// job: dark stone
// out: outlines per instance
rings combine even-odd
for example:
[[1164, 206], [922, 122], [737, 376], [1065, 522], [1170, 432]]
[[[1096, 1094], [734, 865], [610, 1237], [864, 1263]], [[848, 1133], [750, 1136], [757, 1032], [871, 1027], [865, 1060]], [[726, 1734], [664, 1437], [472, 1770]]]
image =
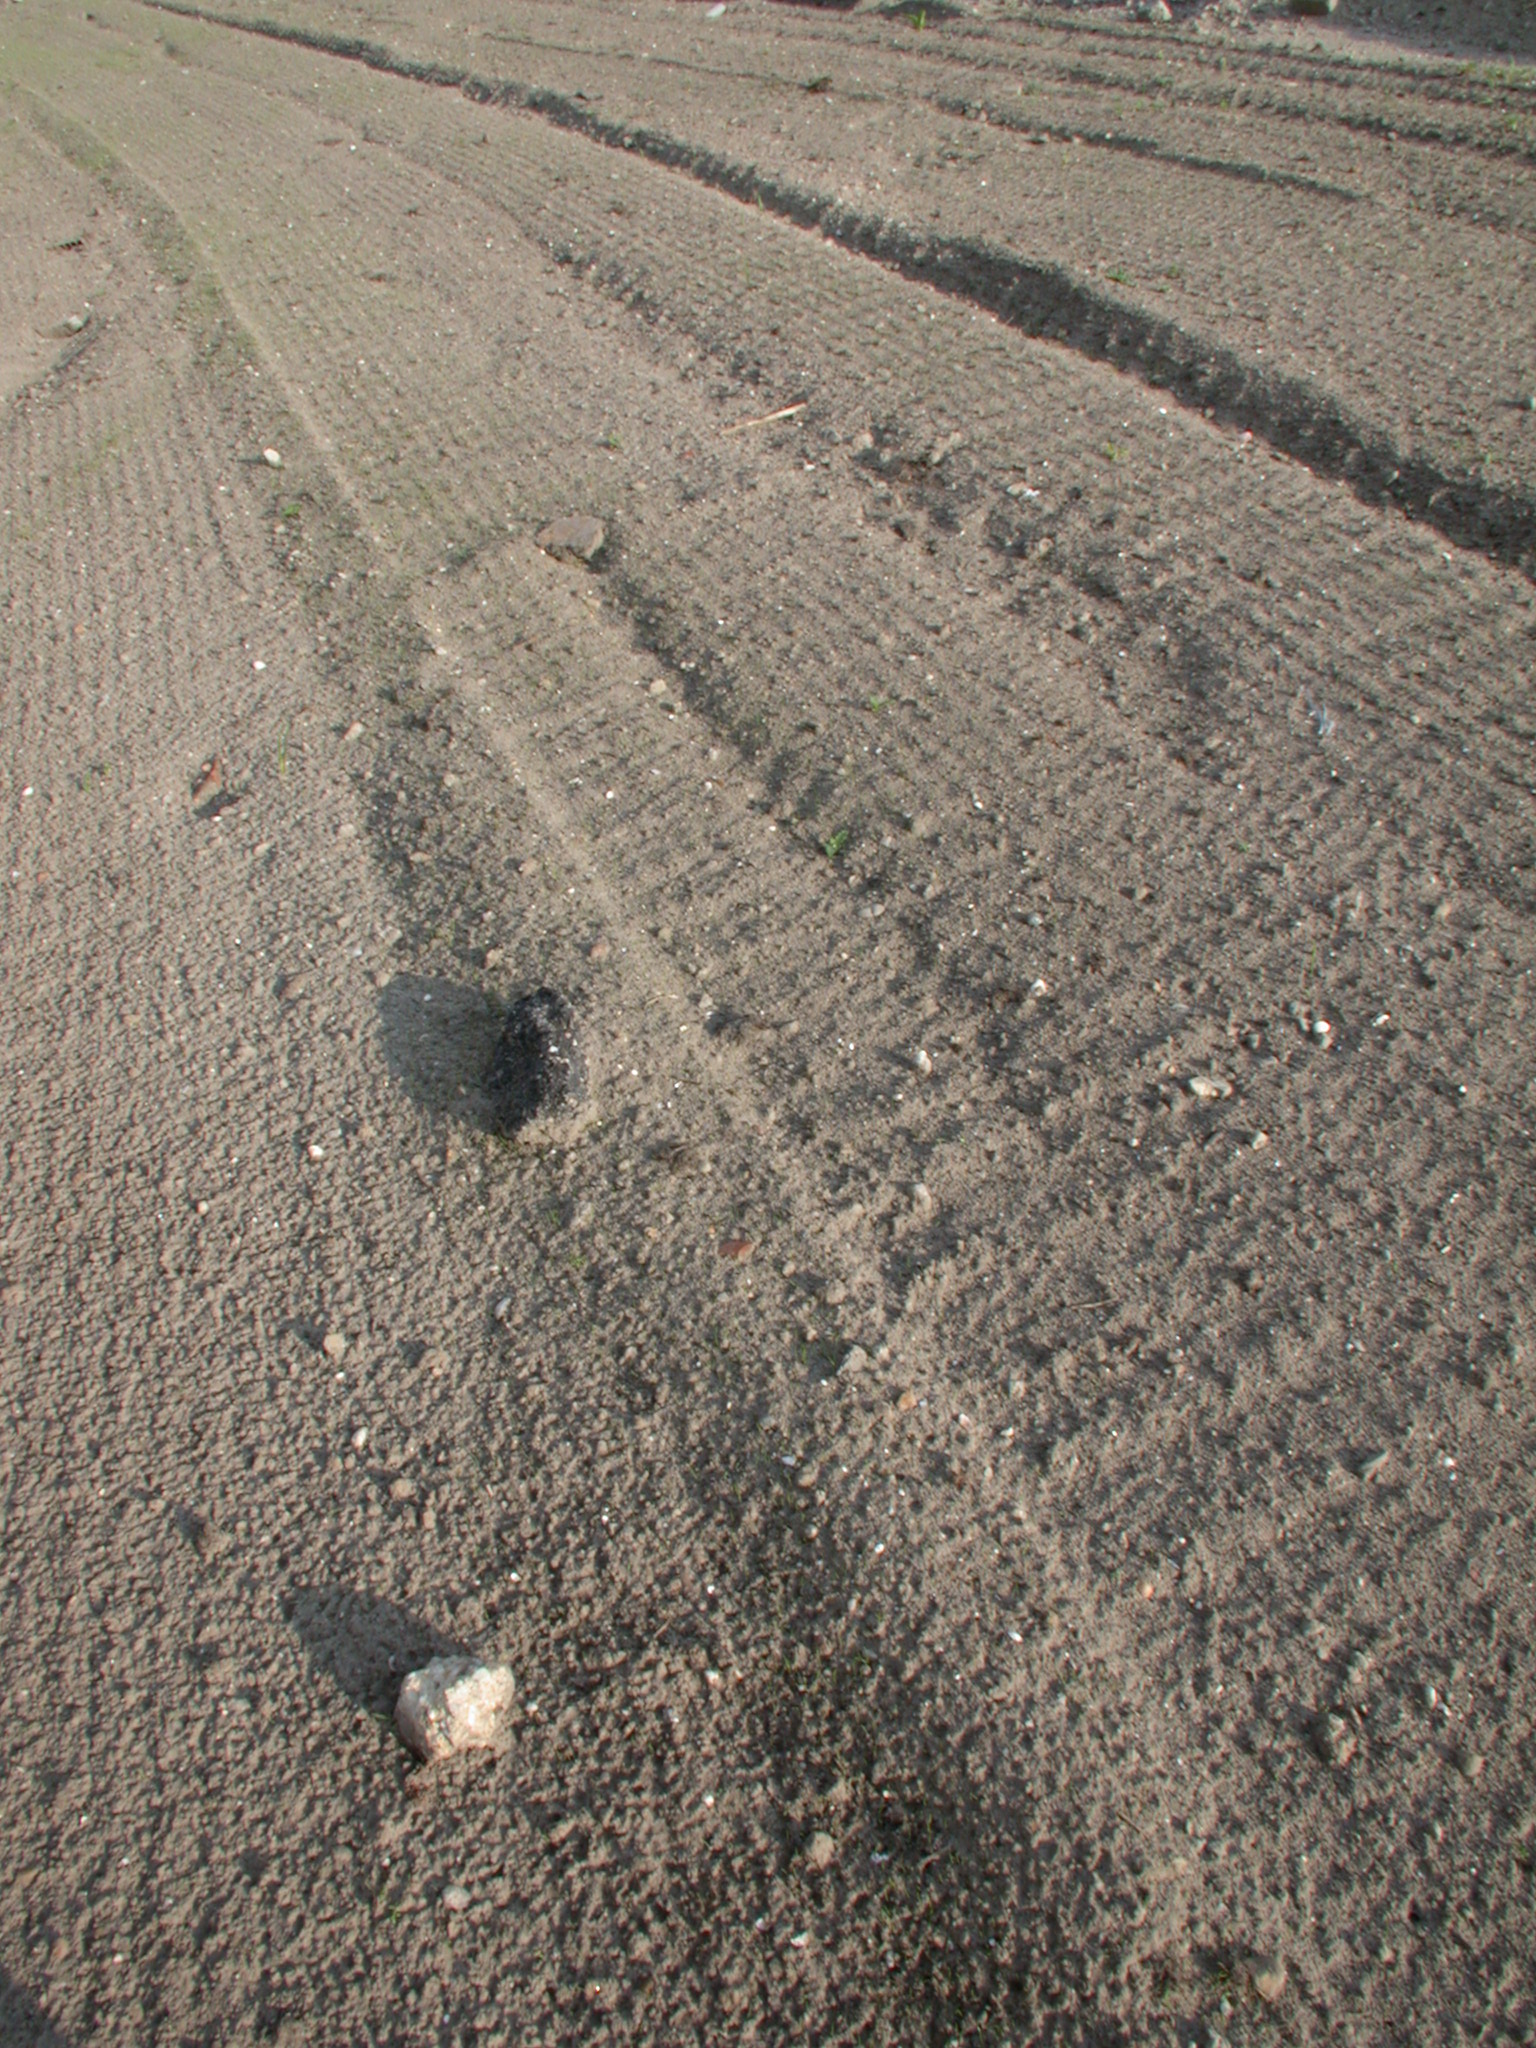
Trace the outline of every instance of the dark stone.
[[564, 996], [547, 987], [519, 997], [511, 1005], [487, 1073], [486, 1086], [498, 1125], [513, 1132], [538, 1116], [560, 1113], [582, 1102], [586, 1092], [586, 1073], [571, 1006]]

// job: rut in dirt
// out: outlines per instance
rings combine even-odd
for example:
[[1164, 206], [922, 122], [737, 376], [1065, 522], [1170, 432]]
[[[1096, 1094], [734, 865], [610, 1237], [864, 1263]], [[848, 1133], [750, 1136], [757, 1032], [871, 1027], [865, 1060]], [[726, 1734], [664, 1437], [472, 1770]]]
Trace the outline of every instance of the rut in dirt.
[[[35, 70], [68, 78], [3, 139], [55, 243], [79, 231], [101, 278], [100, 341], [8, 413], [7, 631], [26, 685], [5, 695], [21, 912], [1, 929], [34, 1122], [6, 1156], [6, 1312], [27, 1323], [8, 1482], [28, 1568], [5, 1639], [23, 1758], [0, 1788], [23, 1879], [0, 1902], [6, 1971], [84, 2039], [131, 1999], [166, 2028], [362, 2037], [1173, 2040], [1226, 2025], [1450, 2041], [1468, 2012], [1522, 2027], [1529, 1635], [1531, 758], [1529, 589], [1112, 373], [632, 152], [263, 38], [181, 30], [190, 50], [59, 17]], [[514, 1665], [522, 1714], [512, 1752], [461, 1778], [408, 1776], [386, 1718], [402, 1665], [466, 1646]], [[598, 1120], [579, 1144], [504, 1142], [482, 1088], [510, 996], [546, 985], [574, 992]], [[581, 509], [607, 528], [591, 563], [542, 554], [546, 522]], [[241, 801], [202, 818], [186, 802], [216, 741]], [[132, 1050], [131, 1084], [101, 1099], [95, 1035]], [[72, 1714], [46, 1712], [48, 1661], [67, 1663]]]
[[1054, 263], [1036, 263], [973, 239], [920, 233], [901, 223], [851, 208], [803, 186], [671, 135], [628, 121], [611, 122], [565, 93], [406, 57], [374, 41], [257, 18], [235, 17], [169, 0], [143, 0], [157, 10], [324, 53], [420, 84], [458, 91], [473, 104], [532, 113], [605, 147], [637, 154], [748, 205], [765, 209], [913, 282], [976, 305], [1030, 338], [1050, 341], [1135, 378], [1221, 423], [1251, 433], [1321, 477], [1341, 481], [1364, 505], [1393, 509], [1494, 560], [1536, 575], [1536, 499], [1409, 454], [1307, 380], [1277, 375], [1241, 355], [1106, 295]]

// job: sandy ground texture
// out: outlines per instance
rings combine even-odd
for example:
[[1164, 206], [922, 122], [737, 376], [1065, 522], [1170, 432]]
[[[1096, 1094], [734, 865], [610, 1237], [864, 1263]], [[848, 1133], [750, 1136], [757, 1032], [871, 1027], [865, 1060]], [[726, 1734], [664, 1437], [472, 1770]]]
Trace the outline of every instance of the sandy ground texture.
[[[1428, 8], [1354, 9], [1300, 29], [1266, 8], [892, 10], [580, 0], [453, 19], [409, 4], [216, 18], [117, 0], [24, 0], [0, 13], [0, 999], [8, 1108], [0, 1177], [0, 2034], [7, 2043], [915, 2042], [1240, 2044], [1536, 2042], [1536, 1372], [1532, 1282], [1536, 825], [1531, 92], [1523, 8], [1488, 9], [1481, 53], [1449, 52]], [[572, 1000], [588, 1073], [583, 1114], [505, 1138], [482, 1085], [508, 999], [546, 984]], [[517, 1694], [502, 1751], [418, 1767], [390, 1720], [403, 1673], [454, 1650], [506, 1660]], [[533, 536], [573, 513], [605, 523], [590, 562], [544, 554]]]

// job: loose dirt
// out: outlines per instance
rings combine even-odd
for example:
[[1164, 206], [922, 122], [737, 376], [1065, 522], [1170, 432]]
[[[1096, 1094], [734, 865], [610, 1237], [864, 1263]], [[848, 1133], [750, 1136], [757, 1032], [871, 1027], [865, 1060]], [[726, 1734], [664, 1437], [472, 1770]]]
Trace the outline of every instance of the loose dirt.
[[[27, 0], [0, 32], [0, 970], [11, 1109], [1, 1180], [0, 2033], [21, 2043], [590, 2041], [1415, 2042], [1534, 2039], [1532, 918], [1536, 904], [1530, 92], [1523, 8], [1454, 54], [1428, 17], [1183, 6], [1164, 28], [1103, 8], [528, 7], [461, 24], [411, 5], [240, 14]], [[548, 987], [570, 1003], [586, 1072], [580, 1116], [504, 1134], [487, 1073], [512, 999]], [[504, 1748], [419, 1766], [392, 1724], [404, 1673], [455, 1653], [509, 1665], [517, 1686]], [[603, 524], [590, 560], [537, 545], [569, 518]]]

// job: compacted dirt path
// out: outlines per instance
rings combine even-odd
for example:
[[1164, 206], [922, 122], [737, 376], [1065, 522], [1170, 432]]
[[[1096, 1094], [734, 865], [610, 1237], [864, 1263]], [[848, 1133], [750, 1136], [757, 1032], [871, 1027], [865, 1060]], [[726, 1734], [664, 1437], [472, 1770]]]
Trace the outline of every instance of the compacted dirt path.
[[[1536, 905], [1530, 73], [1211, 8], [1159, 29], [1101, 9], [796, 10], [762, 1], [514, 8], [465, 24], [407, 6], [276, 13], [26, 0], [0, 31], [0, 989], [10, 1106], [0, 1180], [0, 1832], [0, 2033], [19, 2042], [1518, 2041], [1533, 2039], [1533, 909]], [[592, 1085], [582, 1126], [499, 1137], [480, 1086], [507, 998], [546, 983], [575, 1001]], [[449, 1647], [507, 1660], [519, 1689], [504, 1753], [418, 1768], [390, 1724], [401, 1674]], [[541, 554], [534, 535], [567, 512], [605, 522], [590, 564]]]

